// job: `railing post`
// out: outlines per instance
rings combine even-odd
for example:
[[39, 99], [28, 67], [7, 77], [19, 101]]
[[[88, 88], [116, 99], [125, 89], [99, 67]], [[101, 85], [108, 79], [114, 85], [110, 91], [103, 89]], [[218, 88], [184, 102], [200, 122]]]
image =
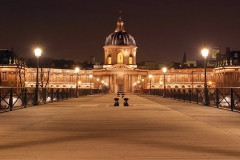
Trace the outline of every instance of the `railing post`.
[[26, 108], [27, 104], [27, 88], [24, 88], [24, 94], [23, 92], [24, 96], [23, 98], [24, 108]]
[[13, 98], [12, 87], [10, 90], [9, 104], [10, 111], [12, 111], [13, 105]]
[[233, 111], [234, 107], [234, 99], [233, 95], [234, 97], [233, 92], [233, 88], [230, 89], [231, 93], [231, 111]]
[[199, 91], [200, 90], [196, 89], [196, 102], [198, 105], [198, 99], [199, 99], [198, 95]]
[[46, 96], [47, 96], [46, 92], [46, 88], [43, 88], [43, 101], [45, 105], [46, 103]]
[[185, 102], [186, 97], [184, 96], [186, 96], [185, 89], [183, 89], [183, 101]]
[[216, 89], [216, 105], [218, 109], [219, 107], [219, 91], [217, 87]]
[[58, 102], [59, 100], [59, 89], [56, 90], [56, 96]]
[[180, 89], [178, 89], [178, 99], [180, 102]]
[[189, 98], [191, 104], [192, 100], [192, 91], [193, 90], [189, 89], [189, 94], [190, 100]]
[[51, 96], [51, 102], [53, 102], [53, 89], [52, 87], [50, 92]]
[[61, 93], [62, 101], [64, 98], [64, 90], [63, 88]]

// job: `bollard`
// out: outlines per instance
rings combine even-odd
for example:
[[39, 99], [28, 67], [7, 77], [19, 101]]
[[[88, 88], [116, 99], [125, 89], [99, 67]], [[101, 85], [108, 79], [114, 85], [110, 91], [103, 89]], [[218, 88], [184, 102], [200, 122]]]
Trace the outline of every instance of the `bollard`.
[[129, 106], [128, 102], [129, 98], [124, 98], [124, 104], [123, 102], [124, 106]]
[[120, 95], [120, 93], [117, 93], [117, 97], [121, 96]]
[[123, 98], [125, 94], [123, 92], [122, 94], [122, 98]]
[[119, 98], [114, 98], [114, 102], [115, 100], [114, 105], [115, 106], [119, 106], [119, 101], [118, 103]]

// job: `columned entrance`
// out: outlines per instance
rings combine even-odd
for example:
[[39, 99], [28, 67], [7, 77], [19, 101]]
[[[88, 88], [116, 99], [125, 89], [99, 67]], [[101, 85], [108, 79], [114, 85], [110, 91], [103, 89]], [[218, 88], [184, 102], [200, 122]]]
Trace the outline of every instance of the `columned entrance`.
[[118, 90], [116, 91], [124, 91], [123, 84], [118, 84], [117, 87], [118, 85]]

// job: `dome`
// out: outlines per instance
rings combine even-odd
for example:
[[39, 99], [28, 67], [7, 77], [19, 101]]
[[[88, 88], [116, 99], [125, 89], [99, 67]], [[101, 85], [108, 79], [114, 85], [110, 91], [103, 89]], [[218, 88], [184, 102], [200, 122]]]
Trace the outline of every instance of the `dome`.
[[105, 46], [110, 45], [132, 45], [136, 46], [136, 43], [133, 37], [124, 30], [123, 24], [124, 24], [121, 18], [121, 16], [117, 22], [117, 27], [114, 32], [107, 37], [105, 42]]

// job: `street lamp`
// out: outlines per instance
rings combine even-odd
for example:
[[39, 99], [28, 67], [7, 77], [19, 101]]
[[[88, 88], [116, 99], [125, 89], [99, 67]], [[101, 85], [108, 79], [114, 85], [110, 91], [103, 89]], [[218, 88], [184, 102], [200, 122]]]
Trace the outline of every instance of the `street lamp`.
[[166, 87], [165, 78], [165, 74], [167, 70], [167, 68], [165, 67], [163, 68], [162, 69], [162, 70], [164, 74], [163, 81], [164, 79], [164, 84], [163, 97], [166, 98]]
[[79, 68], [77, 67], [75, 68], [76, 76], [76, 97], [78, 97], [78, 78]]
[[204, 48], [201, 52], [204, 59], [204, 90], [203, 95], [204, 93], [203, 98], [202, 105], [207, 106], [209, 106], [208, 90], [207, 88], [206, 75], [206, 68], [207, 64], [206, 59], [208, 55], [209, 51], [208, 49]]
[[39, 62], [39, 57], [41, 56], [42, 50], [40, 48], [37, 48], [34, 50], [35, 54], [36, 58], [37, 56], [37, 66], [36, 77], [36, 81], [35, 96], [33, 105], [38, 105], [38, 85], [39, 87], [38, 80], [38, 76]]
[[90, 74], [89, 78], [90, 76], [90, 95], [92, 95], [92, 89], [91, 84], [92, 74]]
[[150, 88], [149, 93], [151, 96], [151, 81], [152, 77], [151, 73], [148, 77], [150, 78]]

